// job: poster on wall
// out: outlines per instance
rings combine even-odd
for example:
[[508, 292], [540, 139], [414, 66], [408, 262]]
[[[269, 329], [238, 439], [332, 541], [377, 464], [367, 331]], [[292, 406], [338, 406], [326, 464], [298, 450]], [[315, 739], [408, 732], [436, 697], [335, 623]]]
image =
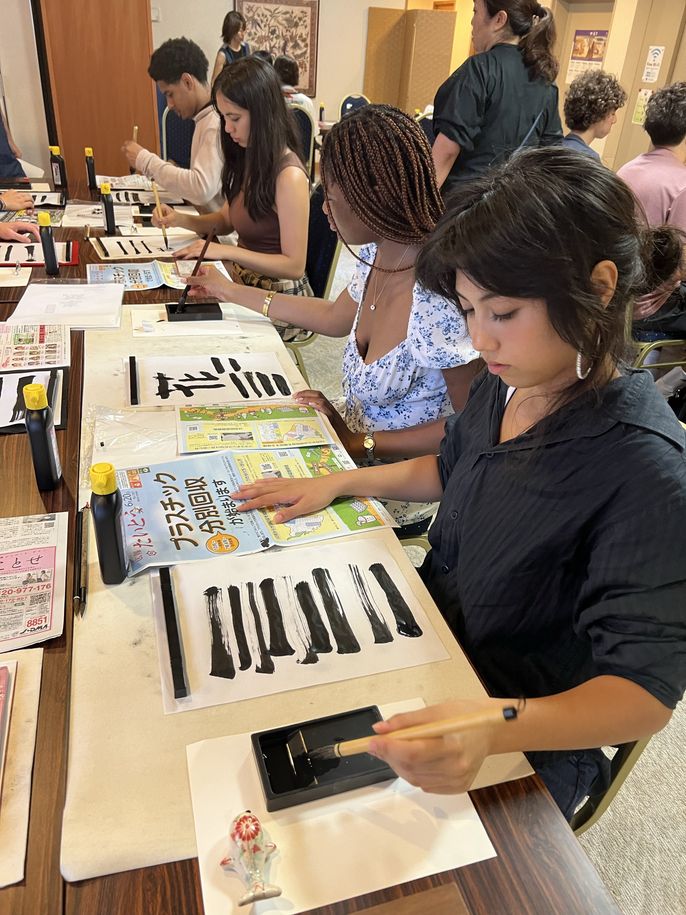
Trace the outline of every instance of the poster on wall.
[[665, 46], [650, 46], [648, 52], [642, 78], [642, 82], [647, 83], [655, 83], [658, 79], [665, 51]]
[[285, 54], [295, 58], [299, 68], [299, 90], [312, 98], [316, 92], [316, 77], [319, 0], [284, 0], [280, 2], [266, 2], [262, 0], [237, 0], [235, 9], [243, 14], [246, 20], [246, 38], [252, 49], [269, 51], [274, 57]]
[[653, 90], [643, 88], [639, 90], [636, 103], [632, 117], [632, 124], [639, 126], [643, 126], [645, 121], [646, 113], [646, 106], [653, 93]]
[[580, 74], [592, 69], [602, 69], [608, 38], [608, 30], [575, 30], [574, 38], [566, 78], [567, 85]]

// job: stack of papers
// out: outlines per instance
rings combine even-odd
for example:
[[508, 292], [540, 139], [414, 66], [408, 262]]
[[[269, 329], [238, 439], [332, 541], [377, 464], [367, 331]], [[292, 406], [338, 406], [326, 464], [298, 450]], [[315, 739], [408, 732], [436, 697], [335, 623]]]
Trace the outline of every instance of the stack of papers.
[[115, 284], [90, 285], [55, 282], [55, 283], [32, 283], [27, 288], [8, 321], [9, 324], [44, 323], [67, 325], [73, 328], [99, 328], [118, 327], [121, 321], [121, 312], [124, 289], [121, 285]]

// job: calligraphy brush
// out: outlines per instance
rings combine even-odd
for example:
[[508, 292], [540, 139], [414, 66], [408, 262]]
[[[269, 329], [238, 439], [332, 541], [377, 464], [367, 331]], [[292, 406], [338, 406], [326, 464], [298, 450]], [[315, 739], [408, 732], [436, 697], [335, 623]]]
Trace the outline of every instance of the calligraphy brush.
[[[215, 236], [215, 225], [210, 230], [199, 256], [190, 275], [195, 277], [201, 265], [206, 252], [210, 244], [213, 240]], [[182, 313], [185, 309], [188, 294], [190, 290], [191, 286], [187, 284], [182, 292], [177, 305], [176, 314]]]
[[368, 752], [370, 742], [376, 737], [382, 736], [392, 740], [408, 740], [441, 737], [453, 733], [457, 733], [486, 724], [494, 724], [503, 720], [508, 721], [516, 719], [518, 714], [517, 709], [512, 706], [468, 713], [458, 717], [448, 718], [409, 727], [381, 735], [375, 734], [310, 750], [307, 754], [311, 760], [320, 760], [340, 758]]
[[[158, 216], [162, 217], [160, 200], [156, 182], [152, 179], [151, 184], [156, 204], [156, 208]], [[169, 245], [166, 227], [162, 224], [161, 229], [165, 244], [165, 248], [168, 252], [170, 249], [170, 245]]]

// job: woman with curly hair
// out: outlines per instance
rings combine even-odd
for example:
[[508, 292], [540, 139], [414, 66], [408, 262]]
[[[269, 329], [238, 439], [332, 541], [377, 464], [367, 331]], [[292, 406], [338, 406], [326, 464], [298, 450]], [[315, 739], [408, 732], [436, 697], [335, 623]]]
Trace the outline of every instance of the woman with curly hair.
[[589, 145], [593, 140], [606, 138], [617, 119], [616, 113], [626, 102], [627, 94], [614, 76], [601, 70], [591, 70], [581, 74], [573, 80], [567, 93], [564, 104], [565, 123], [571, 132], [564, 137], [563, 145], [599, 160], [601, 155]]

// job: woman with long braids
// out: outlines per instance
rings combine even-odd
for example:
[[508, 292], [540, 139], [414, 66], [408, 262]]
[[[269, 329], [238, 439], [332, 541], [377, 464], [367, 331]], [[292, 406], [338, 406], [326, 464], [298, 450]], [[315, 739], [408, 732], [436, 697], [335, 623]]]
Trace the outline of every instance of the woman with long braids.
[[[304, 480], [259, 480], [230, 495], [242, 501], [239, 511], [278, 505], [277, 523], [319, 510], [339, 496], [441, 499], [429, 536], [431, 548], [419, 573], [491, 696], [476, 701], [446, 692], [444, 704], [397, 716], [377, 726], [371, 752], [386, 761], [398, 775], [434, 794], [467, 791], [486, 756], [524, 750], [568, 819], [587, 795], [600, 795], [606, 786], [610, 763], [601, 748], [638, 740], [664, 728], [686, 688], [686, 567], [682, 548], [686, 505], [686, 439], [682, 428], [647, 373], [623, 365], [626, 319], [636, 296], [673, 273], [682, 258], [682, 239], [671, 227], [647, 228], [638, 221], [635, 198], [621, 179], [592, 158], [559, 148], [525, 151], [456, 194], [418, 260], [417, 275], [427, 288], [454, 299], [488, 368], [473, 384], [465, 409], [448, 421], [439, 455]], [[404, 741], [387, 738], [398, 727], [516, 704], [519, 696], [527, 700], [517, 719], [472, 728], [457, 737]]]
[[[462, 318], [444, 297], [432, 294], [415, 282], [414, 266], [421, 248], [444, 208], [436, 183], [429, 143], [416, 121], [397, 109], [384, 105], [368, 105], [338, 122], [324, 139], [321, 156], [326, 215], [346, 247], [363, 244], [353, 280], [334, 302], [275, 294], [268, 302], [260, 291], [233, 285], [210, 267], [194, 279], [196, 294], [217, 296], [317, 333], [337, 337], [348, 336], [343, 363], [344, 404], [341, 415], [319, 391], [302, 391], [295, 398], [312, 405], [328, 416], [348, 453], [357, 460], [391, 460], [436, 452], [442, 438], [446, 417], [465, 403], [477, 358]], [[397, 503], [389, 506], [409, 536], [427, 529], [433, 507]]]
[[535, 147], [561, 144], [563, 136], [558, 109], [558, 90], [554, 83], [559, 66], [553, 55], [555, 29], [552, 13], [537, 0], [474, 0], [474, 13], [472, 21], [472, 43], [477, 53], [466, 60], [438, 90], [434, 102], [433, 125], [436, 136], [433, 152], [439, 184], [445, 193], [453, 190], [458, 183], [481, 174], [491, 166], [500, 163], [520, 147]]
[[[187, 215], [162, 204], [160, 214], [154, 213], [153, 222], [159, 226], [181, 226], [206, 236], [213, 228], [218, 236], [238, 232], [238, 245], [210, 244], [206, 257], [230, 262], [229, 270], [235, 282], [257, 287], [264, 291], [276, 291], [290, 295], [312, 295], [305, 273], [309, 212], [309, 178], [297, 150], [300, 146], [295, 126], [282, 94], [279, 78], [271, 65], [255, 56], [226, 65], [212, 87], [213, 102], [224, 123], [221, 139], [223, 155], [222, 189], [226, 201], [220, 211], [199, 215]], [[204, 241], [199, 240], [177, 252], [177, 257], [190, 258], [199, 256]]]

